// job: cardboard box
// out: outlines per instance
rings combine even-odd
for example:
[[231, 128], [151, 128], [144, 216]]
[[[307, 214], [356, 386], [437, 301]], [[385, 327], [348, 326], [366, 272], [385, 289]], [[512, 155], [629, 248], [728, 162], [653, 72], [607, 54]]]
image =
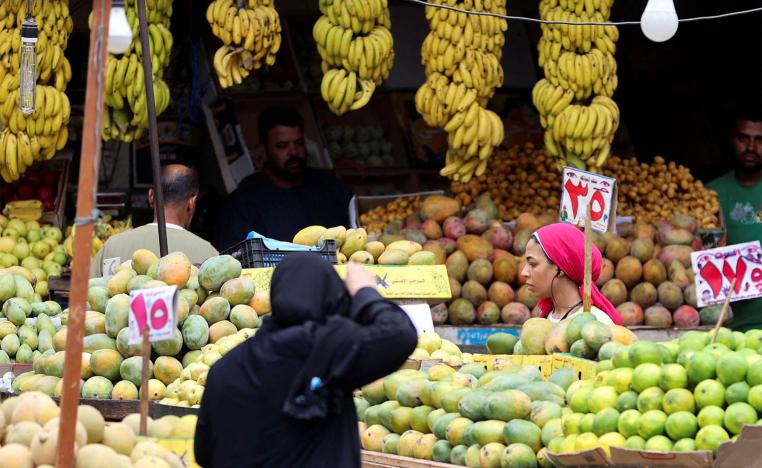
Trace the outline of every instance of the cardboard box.
[[548, 457], [557, 467], [592, 466], [645, 467], [698, 468], [751, 468], [762, 467], [762, 426], [745, 425], [736, 442], [727, 442], [719, 446], [717, 457], [713, 459], [711, 451], [675, 452], [660, 452], [626, 449], [611, 446], [611, 458], [606, 457], [604, 451], [599, 448], [587, 451], [563, 454], [556, 454], [548, 453]]
[[547, 458], [552, 462], [554, 466], [561, 467], [592, 466], [612, 466], [612, 462], [607, 456], [605, 452], [602, 448], [596, 448], [596, 449], [586, 451], [560, 454], [546, 453]]
[[611, 447], [611, 461], [616, 466], [633, 466], [698, 468], [712, 466], [712, 453], [708, 451], [678, 452], [661, 452], [634, 450]]
[[374, 208], [391, 202], [398, 198], [405, 197], [409, 197], [419, 195], [425, 198], [425, 196], [437, 194], [442, 196], [445, 191], [440, 190], [414, 193], [407, 193], [394, 195], [374, 196], [355, 196], [350, 200], [349, 209], [350, 228], [358, 228], [359, 224], [360, 216]]

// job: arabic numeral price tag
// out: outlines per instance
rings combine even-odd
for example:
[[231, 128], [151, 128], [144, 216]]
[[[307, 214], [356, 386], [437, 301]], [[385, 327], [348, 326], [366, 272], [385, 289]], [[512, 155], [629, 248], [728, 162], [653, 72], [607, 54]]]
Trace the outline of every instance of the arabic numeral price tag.
[[[702, 307], [722, 303], [730, 293], [731, 302], [762, 297], [762, 249], [759, 241], [755, 241], [691, 253], [691, 262], [694, 274], [698, 306]], [[731, 292], [731, 286], [735, 280], [734, 286]]]
[[154, 342], [172, 338], [175, 329], [178, 303], [178, 291], [176, 285], [158, 288], [135, 290], [130, 293], [130, 302], [128, 322], [129, 327], [128, 342], [131, 346], [142, 342], [143, 332], [147, 326], [149, 333], [149, 341]]
[[616, 181], [612, 178], [565, 166], [563, 173], [562, 192], [560, 211], [560, 221], [578, 225], [584, 224], [585, 213], [590, 206], [592, 228], [599, 232], [606, 232], [615, 217], [615, 206]]

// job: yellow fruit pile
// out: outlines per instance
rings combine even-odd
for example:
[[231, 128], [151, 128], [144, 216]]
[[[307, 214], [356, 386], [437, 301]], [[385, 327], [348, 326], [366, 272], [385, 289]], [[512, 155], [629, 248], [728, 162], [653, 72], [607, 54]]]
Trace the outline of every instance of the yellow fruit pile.
[[[542, 126], [545, 130], [545, 142], [548, 153], [561, 159], [559, 164], [568, 164], [583, 169], [589, 166], [601, 168], [610, 154], [610, 145], [619, 123], [619, 109], [611, 98], [617, 86], [615, 54], [618, 31], [616, 26], [552, 24], [542, 24], [543, 34], [538, 44], [539, 64], [544, 69], [545, 77], [536, 84], [532, 93], [533, 102], [540, 113]], [[577, 23], [600, 22], [608, 21], [613, 0], [543, 0], [540, 4], [540, 16], [545, 20]]]
[[720, 207], [716, 192], [704, 186], [702, 182], [695, 179], [688, 168], [671, 162], [667, 163], [661, 156], [656, 156], [651, 164], [638, 162], [635, 158], [626, 159], [613, 156], [601, 173], [616, 178], [619, 185], [618, 208], [618, 216], [632, 216], [640, 222], [655, 222], [679, 214], [687, 214], [697, 219], [700, 227], [707, 229], [715, 229], [719, 227], [719, 215]]
[[321, 0], [319, 4], [322, 15], [313, 26], [313, 36], [317, 44], [318, 51], [322, 59], [321, 67], [324, 74], [321, 84], [321, 95], [333, 113], [341, 115], [350, 110], [357, 110], [367, 104], [376, 88], [388, 77], [394, 61], [393, 39], [390, 31], [391, 25], [389, 8], [386, 0]]
[[384, 228], [389, 221], [402, 220], [408, 216], [418, 212], [420, 207], [421, 199], [420, 194], [415, 196], [399, 197], [385, 205], [381, 205], [368, 211], [360, 216], [360, 224], [370, 233], [378, 234], [383, 232]]
[[[104, 110], [102, 136], [104, 140], [118, 139], [127, 142], [140, 138], [148, 125], [148, 116], [142, 60], [142, 46], [140, 40], [137, 7], [135, 0], [125, 0], [125, 10], [133, 35], [133, 40], [128, 50], [120, 58], [109, 53], [107, 61], [107, 76], [105, 94], [106, 106]], [[149, 39], [149, 45], [152, 68], [153, 88], [157, 115], [163, 113], [169, 105], [171, 97], [169, 87], [162, 79], [164, 68], [169, 65], [173, 40], [169, 29], [172, 12], [172, 0], [155, 0], [146, 2]]]
[[507, 150], [497, 150], [490, 159], [489, 169], [484, 175], [477, 177], [466, 183], [452, 182], [450, 189], [463, 206], [470, 206], [482, 192], [490, 192], [493, 201], [498, 208], [500, 218], [507, 221], [516, 219], [521, 212], [529, 212], [537, 215], [554, 212], [557, 214], [560, 204], [561, 174], [557, 170], [553, 161], [544, 151], [538, 151], [531, 142], [521, 146], [514, 146]]
[[[426, 7], [426, 14], [431, 30], [424, 41], [421, 52], [427, 80], [418, 90], [415, 97], [416, 108], [428, 125], [442, 127], [447, 131], [449, 148], [446, 157], [446, 165], [439, 173], [454, 180], [467, 182], [475, 175], [483, 175], [493, 148], [502, 142], [504, 133], [502, 121], [495, 113], [485, 108], [496, 87], [502, 86], [504, 75], [500, 64], [507, 26], [506, 21], [493, 16], [468, 14], [442, 8]], [[463, 2], [439, 1], [434, 2], [471, 11], [480, 11], [501, 14], [506, 14], [505, 1], [484, 2], [467, 0]]]
[[0, 175], [4, 181], [9, 183], [18, 179], [35, 161], [52, 158], [56, 151], [64, 147], [68, 138], [67, 126], [70, 116], [70, 105], [64, 90], [72, 75], [71, 65], [63, 54], [73, 25], [66, 0], [32, 1], [32, 14], [39, 28], [37, 47], [37, 80], [34, 113], [24, 116], [19, 107], [21, 26], [26, 16], [26, 0], [7, 0], [0, 3], [0, 121], [5, 128], [0, 135]]
[[264, 64], [271, 66], [275, 63], [275, 58], [281, 44], [281, 25], [279, 16], [273, 5], [273, 0], [245, 0], [237, 3], [232, 0], [215, 0], [209, 4], [206, 13], [206, 18], [212, 28], [213, 34], [223, 41], [224, 45], [218, 49], [214, 55], [213, 63], [221, 86], [225, 88], [241, 83], [253, 71], [257, 70]]

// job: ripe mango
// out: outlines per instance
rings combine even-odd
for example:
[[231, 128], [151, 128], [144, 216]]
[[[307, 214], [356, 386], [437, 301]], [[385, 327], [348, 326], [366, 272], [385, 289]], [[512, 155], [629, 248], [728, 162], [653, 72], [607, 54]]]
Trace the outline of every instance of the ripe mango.
[[351, 255], [348, 261], [354, 263], [369, 264], [374, 264], [375, 260], [372, 254], [368, 252], [363, 250], [359, 250]]
[[346, 234], [346, 239], [340, 251], [348, 258], [354, 253], [362, 249], [367, 242], [367, 232], [362, 227], [357, 229], [349, 229]]
[[386, 247], [386, 251], [395, 250], [400, 250], [405, 252], [409, 257], [416, 253], [421, 251], [423, 247], [419, 243], [411, 241], [405, 240], [399, 240], [401, 241], [396, 241], [390, 244]]
[[456, 214], [460, 211], [461, 208], [460, 201], [440, 195], [431, 195], [425, 199], [421, 205], [420, 211], [423, 218], [428, 219], [433, 219], [439, 223], [443, 222], [447, 218]]
[[292, 241], [293, 243], [302, 245], [311, 246], [316, 246], [320, 238], [327, 230], [327, 228], [320, 226], [309, 226], [299, 231], [294, 237]]
[[385, 249], [385, 245], [381, 242], [377, 241], [373, 241], [366, 243], [363, 249], [371, 254], [377, 260], [383, 253]]
[[378, 259], [378, 264], [383, 265], [407, 265], [409, 258], [406, 252], [401, 250], [394, 249], [390, 249], [385, 251]]
[[408, 263], [410, 265], [436, 265], [436, 256], [433, 252], [427, 251], [420, 251], [415, 253], [409, 258]]
[[335, 248], [340, 251], [346, 239], [347, 231], [344, 226], [338, 226], [326, 230], [319, 238], [317, 242], [317, 246], [322, 246], [325, 241], [331, 239], [335, 241]]

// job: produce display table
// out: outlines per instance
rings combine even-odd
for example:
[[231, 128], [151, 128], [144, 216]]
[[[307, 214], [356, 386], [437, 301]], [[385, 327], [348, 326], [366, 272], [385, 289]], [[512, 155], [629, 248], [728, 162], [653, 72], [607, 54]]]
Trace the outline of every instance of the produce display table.
[[389, 467], [410, 468], [447, 468], [455, 465], [424, 460], [420, 460], [412, 458], [383, 453], [361, 450], [361, 466], [364, 468], [385, 468]]
[[[451, 341], [460, 347], [463, 351], [472, 352], [486, 352], [486, 340], [491, 335], [498, 332], [510, 333], [518, 336], [521, 328], [520, 326], [495, 324], [491, 326], [461, 326], [445, 325], [435, 326], [435, 332], [443, 338]], [[643, 326], [633, 326], [628, 328], [634, 332], [640, 340], [645, 340], [657, 342], [669, 341], [678, 338], [684, 333], [692, 330], [705, 332], [710, 330], [712, 326], [707, 326], [692, 328], [659, 328]]]
[[[92, 406], [98, 410], [107, 421], [120, 421], [126, 416], [133, 413], [139, 413], [139, 400], [104, 400], [80, 398], [80, 404]], [[149, 416], [154, 419], [169, 415], [174, 415], [179, 417], [198, 414], [198, 408], [194, 408], [164, 405], [153, 402], [149, 402]], [[19, 395], [14, 393], [0, 392], [0, 401]], [[53, 396], [53, 400], [60, 405], [60, 398]]]

